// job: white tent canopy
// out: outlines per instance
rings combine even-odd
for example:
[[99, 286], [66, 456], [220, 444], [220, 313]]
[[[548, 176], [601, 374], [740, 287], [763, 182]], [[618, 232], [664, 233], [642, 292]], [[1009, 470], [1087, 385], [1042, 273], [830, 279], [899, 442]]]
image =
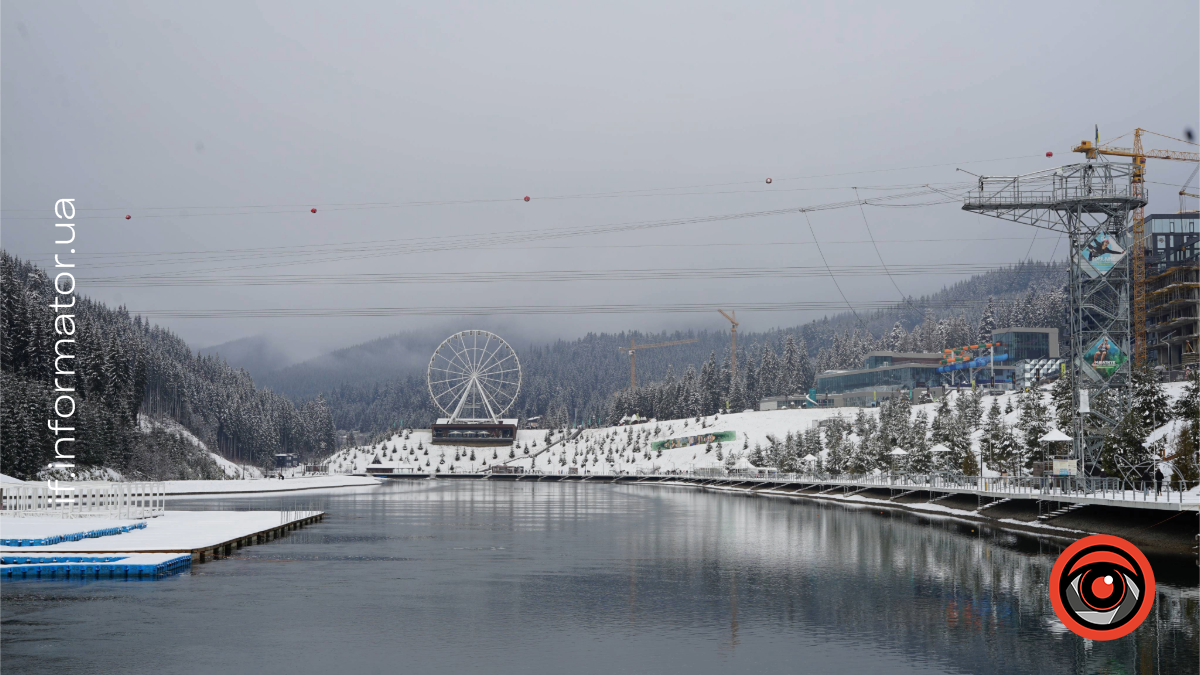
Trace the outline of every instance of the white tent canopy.
[[753, 470], [760, 468], [755, 466], [745, 457], [741, 457], [734, 464], [733, 468], [738, 469]]
[[1039, 441], [1046, 442], [1070, 441], [1074, 439], [1071, 437], [1056, 429], [1052, 429], [1047, 433], [1038, 439]]
[[899, 456], [908, 455], [908, 452], [898, 447], [891, 449], [889, 454], [893, 456]]
[[813, 455], [810, 453], [803, 457], [802, 460], [807, 462], [811, 462], [816, 460], [817, 458]]
[[940, 453], [951, 452], [951, 449], [942, 444], [938, 444], [930, 448], [930, 452], [936, 453]]

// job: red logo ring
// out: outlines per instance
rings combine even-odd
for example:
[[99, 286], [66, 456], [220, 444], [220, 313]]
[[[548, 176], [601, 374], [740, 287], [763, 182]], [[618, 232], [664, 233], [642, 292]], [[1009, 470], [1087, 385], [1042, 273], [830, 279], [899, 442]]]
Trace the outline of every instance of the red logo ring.
[[1137, 628], [1150, 613], [1155, 595], [1154, 574], [1148, 560], [1138, 548], [1126, 540], [1110, 535], [1093, 535], [1074, 542], [1056, 560], [1049, 580], [1049, 594], [1055, 613], [1065, 626], [1075, 634], [1094, 640], [1106, 641], [1123, 637]]

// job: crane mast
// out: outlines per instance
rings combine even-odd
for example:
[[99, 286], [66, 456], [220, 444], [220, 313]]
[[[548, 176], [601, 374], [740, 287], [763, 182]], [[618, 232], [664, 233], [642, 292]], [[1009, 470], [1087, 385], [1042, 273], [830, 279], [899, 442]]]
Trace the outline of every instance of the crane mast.
[[1127, 157], [1131, 158], [1133, 173], [1131, 177], [1132, 196], [1144, 203], [1137, 207], [1131, 215], [1131, 254], [1133, 353], [1135, 365], [1139, 367], [1144, 366], [1147, 358], [1145, 245], [1146, 241], [1144, 204], [1147, 196], [1145, 185], [1145, 170], [1147, 158], [1180, 161], [1200, 162], [1200, 153], [1174, 150], [1144, 150], [1143, 133], [1153, 133], [1141, 128], [1135, 129], [1133, 147], [1129, 148], [1100, 145], [1097, 127], [1096, 142], [1083, 141], [1072, 151], [1083, 153], [1090, 160], [1098, 159], [1099, 155]]

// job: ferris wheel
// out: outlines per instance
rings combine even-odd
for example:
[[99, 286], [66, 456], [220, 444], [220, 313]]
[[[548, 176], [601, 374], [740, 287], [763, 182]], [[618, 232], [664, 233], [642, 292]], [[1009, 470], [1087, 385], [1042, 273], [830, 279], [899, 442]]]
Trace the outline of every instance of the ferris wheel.
[[431, 358], [427, 371], [428, 389], [435, 404], [452, 422], [460, 420], [490, 420], [496, 423], [513, 404], [520, 390], [522, 378], [519, 361], [514, 350], [500, 337], [487, 331], [469, 330], [454, 334], [440, 344]]

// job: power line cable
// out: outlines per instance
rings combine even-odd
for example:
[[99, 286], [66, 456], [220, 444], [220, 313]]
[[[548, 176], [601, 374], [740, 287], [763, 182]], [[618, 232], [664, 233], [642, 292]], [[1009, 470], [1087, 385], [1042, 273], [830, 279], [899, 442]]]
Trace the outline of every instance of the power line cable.
[[[882, 310], [896, 308], [901, 304], [894, 301], [866, 301], [849, 305], [836, 302], [809, 301], [805, 302], [725, 303], [701, 303], [657, 305], [615, 304], [552, 306], [535, 305], [443, 307], [275, 308], [228, 309], [130, 309], [130, 314], [148, 317], [186, 319], [247, 318], [303, 318], [419, 316], [479, 316], [550, 315], [711, 313], [717, 306], [732, 307], [737, 311], [761, 312], [833, 311], [848, 306], [858, 317], [856, 308], [867, 310]], [[968, 308], [982, 306], [984, 301], [925, 302], [928, 307], [951, 308]]]
[[[599, 270], [542, 270], [538, 271], [367, 273], [317, 275], [278, 274], [274, 275], [216, 275], [185, 273], [92, 277], [80, 276], [78, 280], [88, 287], [139, 287], [151, 285], [159, 287], [314, 285], [453, 284], [520, 282], [539, 283], [670, 280], [715, 279], [800, 278], [827, 276], [831, 272], [844, 276], [875, 276], [881, 274], [879, 267], [874, 265], [849, 265], [837, 267], [821, 266], [754, 267], [654, 268]], [[911, 276], [944, 275], [966, 276], [1009, 268], [1005, 263], [917, 263], [888, 268], [883, 274]]]
[[[307, 209], [314, 207], [336, 210], [348, 210], [364, 208], [400, 208], [408, 206], [430, 206], [464, 204], [513, 202], [524, 201], [522, 197], [410, 201], [406, 202], [384, 201], [293, 204], [254, 204], [219, 206], [167, 206], [79, 207], [76, 212], [107, 211], [129, 212], [133, 211], [219, 209]], [[559, 200], [617, 196], [635, 196], [639, 194], [742, 185], [759, 184], [760, 180], [753, 180], [668, 187], [587, 193], [580, 193], [537, 197], [538, 200]], [[812, 174], [774, 179], [774, 182], [857, 175], [971, 164], [1033, 158], [1027, 154], [1007, 157], [856, 171]], [[294, 211], [245, 212], [164, 216], [143, 215], [138, 218], [159, 217], [193, 217], [207, 215], [245, 215], [290, 213]], [[16, 208], [2, 208], [0, 212], [42, 212], [46, 209]], [[124, 215], [115, 215], [107, 218], [124, 219]], [[762, 190], [759, 192], [770, 192], [779, 190]], [[20, 220], [24, 218], [8, 218], [12, 220]]]
[[[901, 290], [889, 271], [876, 242], [868, 222], [861, 199], [858, 206], [865, 226], [874, 249], [881, 264], [890, 281], [900, 296], [902, 300], [907, 300], [907, 296]], [[859, 196], [857, 188], [853, 189], [857, 198]]]
[[822, 260], [824, 266], [840, 295], [843, 301], [853, 314], [865, 331], [869, 334], [869, 330], [848, 299], [829, 265], [817, 238], [808, 213], [804, 211], [804, 215], [814, 243]]

